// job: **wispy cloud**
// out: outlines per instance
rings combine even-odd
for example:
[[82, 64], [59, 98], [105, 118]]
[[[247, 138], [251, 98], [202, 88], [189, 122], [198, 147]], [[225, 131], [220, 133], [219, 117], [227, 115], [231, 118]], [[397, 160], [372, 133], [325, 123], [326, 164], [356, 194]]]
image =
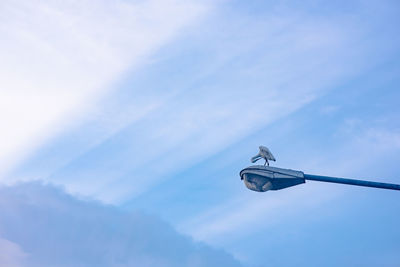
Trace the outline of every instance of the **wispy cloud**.
[[[336, 191], [332, 191], [324, 192], [324, 187], [316, 185], [310, 186], [307, 184], [300, 187], [293, 188], [286, 191], [272, 192], [265, 194], [260, 194], [252, 192], [247, 192], [240, 197], [233, 198], [226, 202], [221, 204], [180, 223], [177, 227], [179, 231], [189, 234], [197, 240], [219, 245], [228, 243], [232, 240], [239, 240], [244, 237], [271, 227], [278, 225], [281, 221], [293, 218], [308, 210], [312, 210], [317, 206], [322, 205], [327, 201], [334, 199], [343, 193]], [[318, 202], [314, 201], [318, 198]]]
[[0, 171], [4, 173], [46, 140], [82, 119], [82, 113], [86, 112], [106, 91], [111, 89], [110, 84], [129, 68], [137, 67], [145, 58], [176, 35], [187, 25], [199, 18], [208, 8], [204, 3], [198, 3], [175, 1], [149, 1], [132, 3], [124, 1], [87, 1], [50, 1], [44, 2], [2, 1], [0, 9], [1, 26], [0, 31], [2, 38], [1, 47], [0, 80], [1, 95], [0, 102], [0, 120], [3, 129], [0, 134]]
[[[174, 92], [159, 105], [147, 113], [138, 121], [126, 121], [126, 127], [95, 147], [88, 147], [86, 152], [53, 171], [49, 178], [66, 185], [69, 190], [94, 196], [106, 202], [120, 203], [128, 198], [141, 194], [164, 177], [188, 167], [214, 154], [263, 127], [292, 113], [322, 95], [340, 81], [363, 69], [365, 63], [361, 56], [365, 51], [355, 49], [349, 44], [361, 42], [363, 32], [357, 31], [357, 23], [340, 19], [328, 20], [286, 10], [267, 14], [262, 20], [239, 15], [231, 10], [227, 12], [219, 10], [219, 16], [193, 28], [193, 32], [176, 47], [183, 51], [191, 51], [195, 56], [189, 62], [179, 54], [154, 63], [169, 65], [168, 73], [181, 73], [185, 78], [175, 85], [165, 88], [170, 78], [150, 69], [147, 75], [151, 77], [158, 76], [158, 81], [146, 80], [147, 88], [135, 92], [156, 98], [162, 89]], [[129, 107], [129, 98], [124, 95], [122, 100]], [[352, 58], [352, 64], [348, 64], [348, 58]], [[131, 99], [135, 99], [135, 94], [131, 94]], [[348, 22], [345, 28], [340, 26]], [[94, 184], [92, 177], [97, 177]]]

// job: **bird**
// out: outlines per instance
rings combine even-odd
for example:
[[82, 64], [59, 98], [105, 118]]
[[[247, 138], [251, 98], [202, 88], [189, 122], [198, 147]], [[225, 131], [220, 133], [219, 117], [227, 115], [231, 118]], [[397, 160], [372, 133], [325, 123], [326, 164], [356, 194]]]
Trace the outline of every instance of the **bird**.
[[268, 160], [275, 161], [276, 161], [275, 157], [272, 154], [268, 148], [264, 146], [259, 146], [259, 153], [255, 156], [251, 158], [251, 162], [254, 163], [260, 159], [262, 158], [265, 159], [264, 167], [266, 165], [270, 166]]

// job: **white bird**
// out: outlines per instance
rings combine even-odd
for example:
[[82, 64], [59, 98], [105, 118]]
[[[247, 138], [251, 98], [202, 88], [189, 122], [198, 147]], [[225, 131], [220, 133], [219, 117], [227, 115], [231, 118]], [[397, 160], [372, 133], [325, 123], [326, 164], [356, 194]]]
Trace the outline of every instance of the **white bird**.
[[266, 163], [265, 161], [264, 166], [267, 164], [269, 167], [269, 163], [268, 160], [275, 161], [277, 160], [275, 158], [272, 154], [268, 148], [263, 146], [259, 146], [259, 153], [255, 156], [251, 158], [251, 162], [254, 163], [258, 160], [262, 158], [265, 159]]

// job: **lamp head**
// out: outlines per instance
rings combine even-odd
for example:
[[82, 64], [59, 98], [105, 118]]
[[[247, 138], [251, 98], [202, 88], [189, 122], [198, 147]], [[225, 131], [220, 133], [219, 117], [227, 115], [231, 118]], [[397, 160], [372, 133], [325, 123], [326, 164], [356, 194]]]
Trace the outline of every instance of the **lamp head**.
[[241, 178], [244, 182], [247, 188], [254, 191], [260, 192], [264, 192], [270, 190], [278, 190], [293, 186], [300, 184], [305, 183], [304, 173], [300, 171], [267, 166], [251, 166], [242, 170], [240, 173]]

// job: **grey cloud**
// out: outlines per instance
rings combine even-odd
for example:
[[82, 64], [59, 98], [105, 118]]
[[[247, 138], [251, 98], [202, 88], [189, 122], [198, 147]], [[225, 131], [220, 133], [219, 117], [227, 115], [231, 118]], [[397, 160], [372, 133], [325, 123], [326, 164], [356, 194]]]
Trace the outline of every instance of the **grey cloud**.
[[173, 227], [156, 217], [137, 212], [133, 213], [124, 212], [113, 206], [106, 206], [94, 201], [80, 200], [66, 193], [60, 188], [35, 182], [30, 182], [8, 187], [0, 187], [0, 237], [8, 244], [13, 244], [12, 250], [17, 252], [19, 258], [23, 255], [27, 266], [240, 266], [239, 262], [226, 252], [212, 248], [202, 243], [198, 243], [176, 232]]

